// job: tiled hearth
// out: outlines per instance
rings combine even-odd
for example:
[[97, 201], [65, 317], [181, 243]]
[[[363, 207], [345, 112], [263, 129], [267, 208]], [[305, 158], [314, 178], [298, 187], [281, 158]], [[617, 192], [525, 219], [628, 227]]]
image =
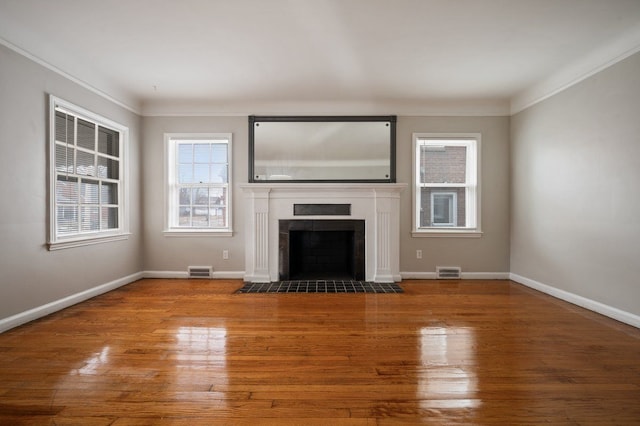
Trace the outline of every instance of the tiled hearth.
[[[362, 220], [365, 224], [365, 282], [388, 283], [401, 280], [399, 269], [399, 212], [400, 194], [405, 188], [407, 184], [333, 183], [257, 183], [242, 185], [247, 201], [246, 220], [245, 282], [264, 283], [280, 281], [279, 274], [283, 260], [279, 258], [279, 224], [281, 220]], [[349, 205], [349, 209], [341, 214], [326, 215], [322, 214], [301, 216], [294, 214], [295, 206], [300, 204]]]
[[395, 283], [373, 283], [360, 281], [344, 280], [319, 280], [315, 281], [284, 281], [269, 283], [247, 283], [236, 292], [238, 293], [403, 293], [402, 287]]

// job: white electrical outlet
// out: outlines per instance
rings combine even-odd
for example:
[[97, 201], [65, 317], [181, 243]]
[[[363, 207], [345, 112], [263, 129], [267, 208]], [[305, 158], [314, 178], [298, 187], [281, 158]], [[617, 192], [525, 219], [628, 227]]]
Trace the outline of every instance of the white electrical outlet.
[[228, 260], [229, 258], [229, 251], [227, 250], [223, 250], [222, 253], [222, 257], [224, 260]]
[[420, 249], [416, 250], [416, 258], [418, 259], [422, 259], [422, 250], [418, 250]]

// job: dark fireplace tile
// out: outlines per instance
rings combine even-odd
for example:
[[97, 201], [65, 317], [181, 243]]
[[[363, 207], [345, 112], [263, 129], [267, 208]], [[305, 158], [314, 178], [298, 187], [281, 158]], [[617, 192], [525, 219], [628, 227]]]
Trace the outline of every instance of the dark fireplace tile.
[[397, 283], [379, 283], [351, 280], [305, 280], [301, 281], [283, 281], [268, 283], [245, 283], [243, 287], [236, 291], [236, 293], [403, 293], [403, 289]]

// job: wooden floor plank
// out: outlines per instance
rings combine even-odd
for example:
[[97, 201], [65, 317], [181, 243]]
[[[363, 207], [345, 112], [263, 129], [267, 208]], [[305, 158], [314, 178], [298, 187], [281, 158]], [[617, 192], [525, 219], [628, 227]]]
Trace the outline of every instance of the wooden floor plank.
[[142, 280], [28, 324], [0, 334], [0, 424], [166, 425], [267, 424], [279, 425], [490, 424], [640, 424], [640, 330], [544, 295], [509, 281], [404, 281], [404, 294], [233, 294], [243, 283], [238, 280], [157, 280]]

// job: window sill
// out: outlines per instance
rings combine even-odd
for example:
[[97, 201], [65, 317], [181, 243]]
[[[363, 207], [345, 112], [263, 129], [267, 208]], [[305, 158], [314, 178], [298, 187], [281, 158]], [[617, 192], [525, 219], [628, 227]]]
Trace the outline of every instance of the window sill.
[[479, 238], [483, 236], [483, 232], [478, 230], [463, 230], [441, 229], [443, 230], [435, 229], [431, 229], [427, 230], [412, 230], [412, 237], [423, 238], [439, 238], [446, 237], [475, 238]]
[[167, 230], [164, 230], [163, 233], [165, 237], [233, 237], [233, 231], [228, 229], [215, 230], [205, 229], [171, 229]]
[[48, 243], [48, 250], [51, 251], [79, 247], [104, 243], [116, 241], [127, 240], [132, 233], [120, 233], [122, 234], [111, 235], [76, 238], [51, 242]]

